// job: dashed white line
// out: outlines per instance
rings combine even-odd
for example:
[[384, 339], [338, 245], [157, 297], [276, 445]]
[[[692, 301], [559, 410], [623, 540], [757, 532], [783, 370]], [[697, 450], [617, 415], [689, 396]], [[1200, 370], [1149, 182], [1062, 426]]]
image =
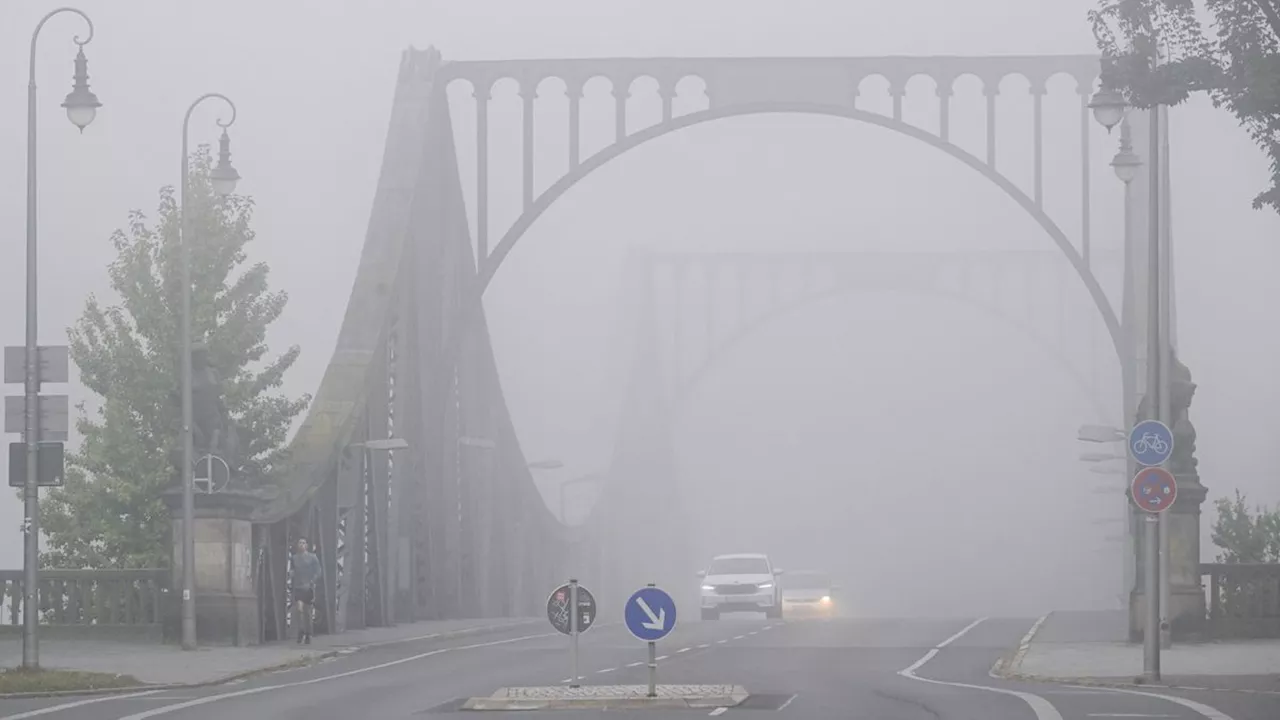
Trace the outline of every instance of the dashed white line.
[[727, 640], [723, 639], [715, 641], [718, 644], [723, 644], [727, 642]]
[[655, 658], [655, 662], [664, 660], [668, 659], [669, 656], [663, 655], [664, 656], [659, 656]]
[[677, 653], [682, 653], [687, 652], [692, 648], [688, 647], [678, 649]]
[[596, 671], [598, 674], [602, 674], [612, 672], [616, 670], [618, 668], [607, 668]]
[[778, 707], [777, 711], [780, 712], [790, 705], [796, 698], [798, 694], [794, 694]]
[[646, 664], [642, 661], [638, 661], [636, 662], [630, 663], [625, 666], [629, 668], [633, 667], [637, 667]]
[[735, 636], [731, 639], [738, 640], [744, 639], [744, 637], [746, 636], [742, 635], [737, 635], [739, 636]]
[[705, 649], [709, 647], [710, 647], [710, 645], [705, 643], [704, 644], [700, 644], [696, 647], [699, 649]]
[[709, 712], [709, 716], [717, 716], [722, 714], [727, 711], [727, 707], [718, 707]]
[[759, 631], [751, 631], [753, 632], [749, 632], [748, 635], [753, 636], [759, 633], [757, 632]]

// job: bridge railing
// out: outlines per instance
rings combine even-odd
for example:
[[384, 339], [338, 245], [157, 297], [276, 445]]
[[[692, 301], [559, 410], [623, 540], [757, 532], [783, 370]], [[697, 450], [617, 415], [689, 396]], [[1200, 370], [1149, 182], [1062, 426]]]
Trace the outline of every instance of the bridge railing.
[[[111, 569], [89, 570], [50, 569], [41, 571], [39, 587], [40, 623], [49, 635], [76, 639], [111, 638], [158, 641], [162, 638], [162, 615], [171, 571], [163, 569]], [[0, 597], [3, 601], [0, 611], [0, 635], [20, 633], [22, 629], [24, 584], [22, 570], [0, 570]]]
[[1238, 564], [1210, 563], [1200, 565], [1201, 576], [1209, 575], [1209, 635], [1214, 638], [1269, 638], [1280, 637], [1280, 563], [1244, 563]]

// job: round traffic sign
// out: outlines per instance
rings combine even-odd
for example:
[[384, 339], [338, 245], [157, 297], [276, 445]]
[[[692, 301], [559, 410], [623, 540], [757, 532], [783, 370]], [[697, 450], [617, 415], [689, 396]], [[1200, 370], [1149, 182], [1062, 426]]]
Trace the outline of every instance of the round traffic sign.
[[1177, 486], [1175, 477], [1165, 469], [1156, 467], [1148, 467], [1138, 472], [1133, 479], [1131, 486], [1131, 495], [1135, 503], [1143, 510], [1152, 513], [1159, 513], [1167, 510], [1175, 503], [1177, 496]]
[[1174, 447], [1174, 440], [1170, 428], [1162, 422], [1155, 420], [1146, 420], [1134, 426], [1129, 435], [1128, 442], [1130, 454], [1137, 463], [1146, 466], [1153, 466], [1160, 465], [1167, 461], [1171, 455]]
[[[571, 596], [571, 584], [564, 584], [551, 593], [548, 599], [547, 608], [547, 615], [550, 622], [557, 631], [567, 635], [572, 633]], [[597, 614], [597, 607], [595, 598], [589, 590], [578, 584], [577, 591], [578, 610], [577, 629], [579, 633], [587, 631], [593, 624]]]
[[669, 634], [675, 628], [677, 617], [676, 606], [671, 596], [663, 590], [653, 586], [648, 586], [637, 591], [628, 599], [624, 608], [624, 621], [629, 631], [638, 639], [649, 642], [657, 641]]

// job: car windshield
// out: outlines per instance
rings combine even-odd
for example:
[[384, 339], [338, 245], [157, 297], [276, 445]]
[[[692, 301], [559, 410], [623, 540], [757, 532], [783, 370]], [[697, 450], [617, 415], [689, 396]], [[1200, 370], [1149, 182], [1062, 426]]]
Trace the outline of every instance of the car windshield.
[[770, 570], [767, 560], [762, 558], [739, 557], [741, 558], [718, 558], [712, 561], [708, 574], [713, 575], [758, 574], [769, 574]]
[[804, 573], [798, 572], [796, 573], [790, 573], [784, 577], [785, 581], [785, 587], [791, 589], [822, 590], [831, 588], [831, 582], [829, 576], [819, 573], [806, 572]]

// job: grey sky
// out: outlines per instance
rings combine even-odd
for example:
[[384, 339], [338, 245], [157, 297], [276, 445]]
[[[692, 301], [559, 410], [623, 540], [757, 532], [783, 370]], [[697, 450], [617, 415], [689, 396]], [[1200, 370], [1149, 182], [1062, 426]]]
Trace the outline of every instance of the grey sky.
[[[87, 51], [93, 88], [105, 106], [81, 137], [57, 107], [68, 87], [79, 19], [64, 15], [46, 26], [38, 55], [41, 198], [41, 341], [60, 344], [89, 291], [104, 291], [110, 234], [133, 207], [154, 213], [157, 187], [177, 182], [181, 114], [192, 98], [209, 91], [227, 93], [241, 108], [232, 135], [243, 191], [257, 199], [255, 258], [271, 263], [273, 285], [291, 293], [290, 311], [273, 331], [273, 345], [302, 344], [304, 354], [287, 382], [291, 393], [313, 391], [328, 361], [368, 221], [401, 50], [436, 45], [447, 59], [687, 55], [860, 55], [1090, 53], [1094, 49], [1084, 16], [1093, 0], [682, 2], [517, 1], [261, 3], [84, 0], [99, 33]], [[925, 298], [882, 293], [831, 300], [753, 334], [697, 393], [680, 428], [681, 474], [695, 509], [740, 501], [755, 525], [802, 529], [816, 517], [845, 526], [843, 545], [868, 548], [862, 570], [892, 573], [883, 548], [898, 542], [913, 561], [995, 581], [1012, 574], [1057, 591], [1045, 563], [1087, 570], [1098, 583], [1113, 581], [1087, 520], [1116, 511], [1088, 489], [1102, 481], [1076, 460], [1075, 426], [1096, 420], [1092, 404], [1025, 337], [977, 309]], [[605, 167], [539, 221], [503, 266], [486, 301], [505, 389], [527, 456], [561, 458], [567, 467], [541, 477], [550, 502], [556, 481], [594, 470], [608, 462], [621, 378], [616, 309], [623, 259], [633, 245], [675, 250], [892, 249], [910, 251], [1013, 249], [1055, 252], [1041, 230], [993, 187], [934, 150], [882, 131], [834, 119], [776, 116], [724, 121], [662, 139]], [[1280, 502], [1270, 430], [1280, 421], [1280, 387], [1268, 372], [1280, 359], [1280, 343], [1267, 309], [1277, 307], [1277, 217], [1248, 208], [1267, 176], [1265, 159], [1228, 117], [1200, 98], [1172, 115], [1179, 342], [1200, 388], [1193, 408], [1203, 480], [1214, 498], [1239, 486], [1261, 502]], [[8, 345], [22, 342], [26, 42], [35, 23], [54, 3], [7, 0], [0, 8], [0, 226], [7, 250], [0, 267], [0, 335]], [[1114, 413], [1117, 368], [1078, 281], [1060, 298], [1052, 287], [993, 289], [1007, 307], [1028, 304], [1066, 315], [1071, 358], [1096, 380]], [[1078, 236], [1077, 100], [1070, 82], [1058, 80], [1046, 105], [1047, 208], [1073, 239]], [[518, 104], [498, 92], [493, 113], [493, 237], [517, 216], [519, 194]], [[1120, 186], [1106, 166], [1115, 141], [1093, 128], [1093, 231], [1101, 263], [1119, 243]], [[1029, 188], [1029, 98], [1014, 80], [1001, 99], [1001, 169]], [[952, 111], [953, 137], [980, 152], [982, 100], [963, 84]], [[729, 542], [768, 544], [774, 535], [715, 520], [711, 510], [703, 550], [726, 551]], [[454, 111], [465, 189], [475, 187], [468, 103]], [[0, 543], [0, 568], [18, 565], [18, 502], [0, 498], [0, 528], [14, 528], [14, 543]], [[905, 118], [932, 129], [934, 97], [927, 84], [910, 87]], [[192, 143], [213, 142], [221, 109], [212, 103], [193, 119]], [[560, 140], [539, 137], [540, 168], [563, 162]], [[1047, 541], [1042, 553], [1009, 547], [1019, 535], [1040, 530]], [[539, 128], [556, 128], [557, 100], [539, 101]], [[646, 124], [657, 106], [639, 96], [628, 116]], [[583, 129], [588, 145], [612, 132], [605, 118]], [[783, 555], [804, 553], [795, 543], [777, 543]], [[833, 549], [814, 562], [846, 563]], [[1115, 297], [1115, 272], [1099, 270]], [[1069, 601], [1088, 605], [1097, 596], [1082, 592]], [[867, 87], [873, 109], [883, 90]], [[1049, 601], [1024, 592], [1028, 606]]]

